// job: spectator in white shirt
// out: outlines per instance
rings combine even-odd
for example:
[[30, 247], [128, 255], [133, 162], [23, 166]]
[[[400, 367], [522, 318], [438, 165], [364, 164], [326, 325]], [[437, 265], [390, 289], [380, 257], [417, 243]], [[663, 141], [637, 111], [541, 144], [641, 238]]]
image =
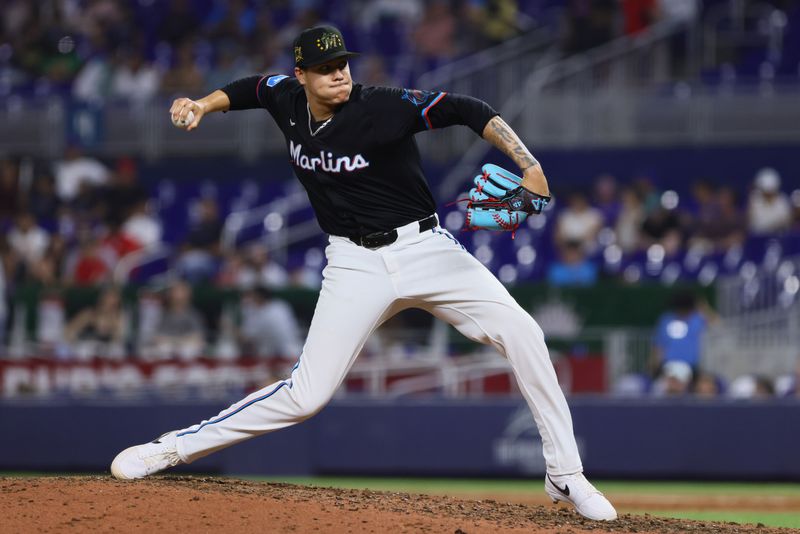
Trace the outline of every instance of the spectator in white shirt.
[[285, 301], [275, 298], [268, 288], [261, 286], [247, 293], [242, 302], [242, 322], [239, 335], [242, 350], [241, 354], [269, 358], [279, 358], [295, 360], [299, 357], [302, 346], [297, 320], [291, 308]]
[[792, 222], [792, 208], [787, 195], [780, 190], [781, 183], [779, 174], [772, 168], [763, 168], [757, 174], [754, 182], [755, 187], [750, 196], [748, 208], [749, 228], [752, 233], [759, 235], [765, 235], [777, 233], [788, 230]]
[[153, 65], [146, 62], [139, 50], [133, 49], [128, 49], [120, 52], [117, 59], [111, 82], [111, 91], [112, 97], [130, 102], [136, 105], [141, 105], [150, 101], [156, 94], [160, 86], [160, 75], [158, 71]]
[[8, 241], [11, 247], [18, 256], [29, 266], [33, 266], [43, 258], [50, 239], [49, 235], [45, 230], [38, 226], [36, 220], [30, 212], [22, 212], [17, 215], [15, 223], [8, 235]]
[[96, 159], [85, 156], [80, 146], [72, 143], [65, 151], [64, 158], [54, 165], [54, 171], [57, 193], [62, 202], [71, 202], [77, 195], [82, 183], [86, 182], [94, 187], [108, 183], [110, 173], [108, 168]]
[[161, 222], [149, 212], [149, 199], [142, 199], [132, 207], [130, 216], [125, 221], [122, 228], [125, 233], [129, 235], [145, 248], [153, 247], [161, 242], [163, 232]]
[[578, 241], [586, 252], [590, 252], [596, 247], [596, 237], [603, 224], [603, 217], [601, 212], [590, 205], [586, 196], [580, 192], [574, 192], [567, 197], [567, 206], [558, 214], [556, 230], [556, 239], [559, 244]]

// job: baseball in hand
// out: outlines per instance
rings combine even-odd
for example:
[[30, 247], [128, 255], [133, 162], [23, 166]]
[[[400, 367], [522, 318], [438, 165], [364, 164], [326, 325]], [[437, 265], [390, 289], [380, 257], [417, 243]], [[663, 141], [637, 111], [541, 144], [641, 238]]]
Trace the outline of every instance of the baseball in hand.
[[172, 115], [172, 121], [173, 125], [179, 128], [185, 128], [194, 121], [195, 117], [193, 112], [190, 110], [186, 118], [182, 120], [179, 116], [177, 119]]

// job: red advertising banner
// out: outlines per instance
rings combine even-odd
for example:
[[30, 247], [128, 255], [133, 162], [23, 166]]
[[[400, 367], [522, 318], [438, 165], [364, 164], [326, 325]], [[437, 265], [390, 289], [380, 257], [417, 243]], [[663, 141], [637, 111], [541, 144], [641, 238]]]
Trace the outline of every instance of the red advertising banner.
[[258, 389], [287, 376], [293, 362], [282, 360], [269, 360], [245, 359], [223, 362], [202, 358], [191, 362], [174, 361], [142, 362], [138, 361], [110, 362], [104, 359], [86, 362], [63, 362], [40, 358], [31, 358], [23, 360], [0, 360], [0, 396], [7, 398], [45, 396], [58, 394], [91, 396], [104, 393], [115, 395], [138, 394], [144, 391], [175, 392], [187, 391], [214, 396], [226, 391], [249, 391]]

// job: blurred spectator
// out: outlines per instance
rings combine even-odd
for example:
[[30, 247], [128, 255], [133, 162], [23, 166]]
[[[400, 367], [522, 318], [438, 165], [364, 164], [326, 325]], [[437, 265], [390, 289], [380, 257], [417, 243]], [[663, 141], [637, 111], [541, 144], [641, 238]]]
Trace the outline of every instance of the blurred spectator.
[[142, 248], [142, 244], [126, 232], [122, 226], [121, 222], [115, 218], [107, 224], [106, 231], [102, 240], [105, 256], [109, 259], [112, 270], [122, 258], [129, 254], [137, 251]]
[[717, 398], [721, 393], [721, 385], [719, 379], [712, 374], [707, 372], [700, 372], [694, 381], [693, 392], [695, 396], [703, 398]]
[[694, 235], [691, 241], [691, 246], [698, 246], [704, 250], [728, 251], [731, 247], [743, 244], [746, 234], [746, 228], [743, 214], [738, 207], [735, 193], [730, 187], [719, 188], [713, 201], [712, 217], [698, 222], [693, 226]]
[[63, 353], [64, 343], [64, 332], [66, 320], [63, 297], [59, 290], [51, 288], [43, 291], [40, 295], [36, 313], [36, 333], [37, 351], [43, 355], [53, 355], [60, 358], [69, 355]]
[[677, 195], [668, 191], [662, 195], [662, 203], [647, 215], [642, 225], [642, 233], [643, 245], [648, 247], [654, 244], [661, 245], [664, 249], [666, 258], [676, 254], [683, 246], [685, 223], [681, 214], [677, 208]]
[[728, 241], [732, 239], [735, 241], [741, 241], [746, 233], [746, 226], [744, 222], [744, 214], [740, 209], [737, 194], [731, 187], [723, 186], [718, 189], [716, 200], [719, 212], [719, 216], [718, 226], [716, 229], [719, 238]]
[[205, 327], [200, 313], [191, 306], [192, 288], [186, 282], [178, 281], [169, 289], [166, 309], [160, 318], [156, 331], [152, 340], [152, 347], [145, 347], [146, 357], [151, 356], [161, 359], [169, 359], [177, 357], [182, 360], [192, 360], [201, 356], [205, 348]]
[[735, 378], [731, 383], [728, 392], [730, 397], [743, 400], [750, 399], [766, 399], [774, 397], [774, 387], [771, 380], [767, 377], [759, 375], [746, 375]]
[[242, 320], [239, 335], [242, 354], [268, 358], [282, 358], [296, 360], [302, 349], [302, 344], [297, 321], [291, 308], [285, 301], [276, 298], [270, 289], [263, 287], [258, 287], [244, 294], [241, 308]]
[[199, 68], [195, 59], [194, 46], [193, 41], [185, 41], [177, 49], [174, 63], [161, 79], [160, 88], [161, 92], [167, 94], [179, 93], [192, 95], [201, 93], [205, 87], [205, 79], [203, 71]]
[[800, 232], [800, 189], [795, 189], [791, 195], [791, 200], [793, 211], [793, 223], [792, 230]]
[[641, 201], [644, 209], [645, 215], [649, 215], [653, 211], [661, 206], [661, 195], [650, 177], [646, 175], [639, 175], [633, 182], [633, 186]]
[[[292, 58], [285, 52], [286, 48], [281, 44], [277, 36], [273, 36], [262, 40], [254, 47], [254, 51], [250, 53], [246, 59], [247, 65], [250, 70], [249, 75], [253, 72], [272, 73], [276, 73], [293, 72], [294, 63]], [[217, 89], [231, 80], [227, 80], [221, 85], [214, 88]]]
[[161, 222], [151, 214], [150, 205], [150, 201], [146, 199], [140, 199], [133, 206], [128, 217], [123, 224], [123, 228], [124, 232], [137, 242], [144, 248], [149, 248], [161, 242], [163, 233]]
[[622, 0], [623, 26], [625, 35], [634, 35], [645, 29], [656, 21], [658, 12], [657, 0]]
[[670, 310], [662, 314], [657, 323], [653, 343], [653, 352], [651, 356], [651, 367], [656, 375], [661, 374], [666, 364], [672, 362], [682, 362], [687, 364], [693, 372], [697, 373], [700, 363], [702, 337], [709, 323], [715, 323], [718, 319], [716, 315], [704, 301], [699, 301], [695, 295], [688, 291], [680, 291], [675, 294], [670, 304]]
[[465, 43], [470, 51], [478, 50], [501, 43], [518, 35], [522, 29], [520, 25], [521, 18], [516, 0], [469, 0], [465, 4], [466, 15], [471, 26], [470, 43]]
[[715, 203], [715, 196], [716, 192], [714, 186], [706, 180], [696, 180], [691, 185], [691, 192], [690, 209], [692, 217], [692, 226], [695, 228], [706, 225], [711, 224], [717, 216], [717, 207]]
[[252, 74], [253, 68], [250, 63], [244, 55], [241, 47], [234, 42], [224, 42], [218, 47], [216, 62], [207, 74], [205, 78], [205, 91], [209, 93], [224, 86], [232, 80], [240, 79]]
[[289, 283], [289, 278], [285, 269], [280, 265], [271, 260], [267, 247], [262, 244], [255, 244], [250, 247], [248, 259], [256, 274], [257, 284], [272, 288], [284, 287]]
[[55, 181], [53, 175], [48, 172], [43, 172], [35, 176], [28, 199], [28, 207], [30, 211], [38, 220], [56, 222], [58, 215], [61, 206], [61, 202], [56, 192]]
[[30, 212], [24, 211], [16, 216], [15, 223], [8, 233], [8, 241], [11, 248], [29, 270], [39, 262], [45, 254], [50, 238], [48, 233], [38, 225], [36, 220]]
[[621, 205], [617, 193], [617, 182], [614, 176], [607, 174], [602, 174], [595, 179], [593, 190], [593, 204], [602, 214], [604, 226], [613, 227], [619, 215], [621, 209]]
[[614, 38], [614, 20], [617, 9], [616, 0], [568, 0], [566, 11], [566, 32], [564, 49], [567, 54], [574, 54], [583, 52], [606, 43]]
[[155, 289], [147, 287], [142, 287], [139, 291], [137, 299], [136, 320], [136, 336], [135, 343], [136, 349], [140, 355], [149, 356], [148, 348], [153, 346], [155, 337], [164, 312], [162, 297], [159, 292]]
[[753, 233], [759, 235], [778, 233], [790, 228], [792, 220], [792, 211], [788, 197], [780, 190], [781, 182], [779, 174], [772, 168], [763, 168], [757, 173], [754, 184], [754, 189], [750, 196], [748, 208], [749, 229]]
[[679, 396], [688, 393], [691, 387], [694, 375], [694, 371], [688, 363], [678, 360], [666, 362], [663, 366], [662, 371], [660, 376], [653, 385], [653, 393], [658, 396]]
[[[657, 5], [660, 20], [677, 24], [687, 25], [692, 24], [700, 15], [700, 0], [658, 0]], [[688, 41], [691, 35], [687, 30], [676, 34], [670, 39], [670, 48], [673, 74], [677, 77], [685, 77], [687, 73], [687, 56], [690, 47]]]
[[447, 1], [440, 0], [433, 0], [426, 5], [421, 19], [414, 30], [412, 41], [416, 48], [417, 53], [422, 62], [421, 71], [427, 71], [437, 67], [444, 60], [453, 58], [456, 53], [455, 39], [457, 26], [456, 20]]
[[146, 61], [140, 49], [136, 47], [130, 47], [117, 50], [111, 82], [111, 97], [129, 102], [135, 105], [142, 105], [150, 101], [156, 94], [160, 85], [160, 75], [157, 69]]
[[386, 70], [382, 57], [375, 55], [370, 55], [361, 59], [359, 66], [359, 79], [366, 85], [385, 86], [393, 84]]
[[548, 273], [548, 282], [555, 286], [586, 286], [594, 284], [597, 280], [599, 267], [588, 259], [580, 241], [571, 240], [559, 245], [559, 259], [551, 263]]
[[169, 0], [166, 9], [162, 14], [160, 22], [157, 29], [157, 38], [174, 46], [180, 45], [197, 31], [200, 25], [196, 10], [190, 0]]
[[83, 150], [77, 143], [71, 143], [66, 150], [63, 159], [55, 163], [54, 172], [58, 196], [64, 202], [70, 202], [77, 196], [82, 182], [94, 187], [106, 184], [109, 179], [109, 170], [102, 163], [95, 159], [85, 155]]
[[148, 194], [139, 182], [138, 171], [136, 161], [128, 157], [121, 157], [117, 162], [109, 184], [101, 192], [104, 202], [104, 208], [107, 212], [102, 215], [105, 221], [115, 220], [121, 222], [125, 221], [131, 214], [133, 208], [148, 199]]
[[81, 360], [92, 358], [100, 358], [119, 359], [124, 358], [125, 354], [124, 344], [126, 332], [126, 319], [121, 303], [121, 295], [116, 288], [111, 287], [102, 291], [98, 298], [96, 304], [79, 312], [68, 324], [65, 330], [65, 339], [69, 343], [73, 356]]
[[669, 20], [677, 22], [691, 22], [699, 15], [700, 0], [658, 0], [657, 5], [659, 16], [662, 20]]
[[255, 31], [257, 16], [256, 10], [245, 0], [228, 0], [224, 2], [214, 2], [213, 7], [205, 18], [204, 24], [207, 28], [206, 32], [210, 38], [217, 40], [247, 38]]
[[19, 182], [19, 165], [13, 160], [8, 158], [4, 158], [0, 160], [0, 228], [4, 228], [3, 224], [9, 221], [20, 207], [21, 195], [21, 188]]
[[276, 43], [281, 50], [286, 50], [290, 48], [295, 38], [302, 30], [320, 25], [326, 23], [322, 20], [320, 12], [312, 2], [307, 3], [301, 2], [294, 8], [294, 15], [290, 21], [281, 25], [279, 30], [275, 32], [276, 38]]
[[75, 78], [72, 88], [72, 94], [75, 99], [81, 102], [95, 104], [100, 104], [108, 98], [111, 89], [112, 65], [105, 38], [100, 34], [92, 45], [92, 56], [87, 58]]
[[200, 200], [196, 205], [194, 220], [183, 245], [183, 249], [177, 262], [177, 269], [185, 278], [191, 281], [207, 280], [212, 278], [216, 272], [222, 226], [217, 203], [215, 199], [208, 197]]
[[217, 274], [216, 282], [220, 287], [243, 289], [251, 289], [257, 285], [257, 275], [255, 270], [251, 264], [246, 261], [243, 255], [237, 251], [230, 251], [226, 253], [222, 266]]
[[45, 286], [52, 286], [61, 284], [64, 279], [64, 272], [68, 250], [65, 239], [61, 234], [55, 233], [51, 237], [47, 248], [43, 257], [34, 267], [30, 273], [34, 281], [38, 282]]
[[89, 232], [84, 232], [79, 239], [78, 248], [70, 254], [66, 261], [64, 278], [66, 282], [81, 286], [89, 286], [105, 284], [111, 280], [113, 260], [104, 250], [98, 237]]
[[602, 227], [603, 219], [601, 212], [590, 205], [585, 194], [579, 191], [575, 191], [567, 196], [567, 204], [557, 216], [555, 237], [558, 244], [563, 244], [570, 241], [579, 242], [584, 251], [589, 252], [594, 250], [598, 233]]
[[323, 252], [317, 248], [311, 248], [305, 252], [304, 256], [301, 260], [290, 266], [289, 272], [290, 284], [294, 287], [301, 287], [318, 290], [321, 287], [322, 279], [321, 273], [325, 259]]
[[70, 210], [76, 218], [78, 224], [95, 225], [102, 222], [108, 212], [104, 196], [102, 194], [103, 189], [83, 181], [79, 186], [77, 194], [72, 200], [69, 205]]
[[636, 191], [630, 187], [626, 187], [621, 192], [621, 206], [615, 226], [616, 241], [624, 253], [629, 253], [635, 251], [639, 246], [641, 242], [641, 229], [645, 218], [644, 209], [640, 198]]

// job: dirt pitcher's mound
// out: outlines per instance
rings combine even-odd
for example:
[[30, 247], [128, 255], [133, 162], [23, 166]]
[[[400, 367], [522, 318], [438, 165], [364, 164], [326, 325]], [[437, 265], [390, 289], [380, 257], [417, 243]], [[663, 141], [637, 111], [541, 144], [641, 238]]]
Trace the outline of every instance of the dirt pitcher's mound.
[[287, 484], [249, 482], [226, 479], [181, 477], [160, 477], [134, 482], [120, 482], [107, 477], [0, 478], [0, 533], [57, 532], [221, 532], [231, 534], [240, 532], [349, 533], [503, 533], [507, 532], [544, 533], [626, 532], [647, 533], [780, 533], [786, 530], [626, 515], [613, 523], [603, 524], [582, 519], [567, 507], [542, 506], [502, 503], [491, 500], [469, 500], [411, 494], [299, 486]]

